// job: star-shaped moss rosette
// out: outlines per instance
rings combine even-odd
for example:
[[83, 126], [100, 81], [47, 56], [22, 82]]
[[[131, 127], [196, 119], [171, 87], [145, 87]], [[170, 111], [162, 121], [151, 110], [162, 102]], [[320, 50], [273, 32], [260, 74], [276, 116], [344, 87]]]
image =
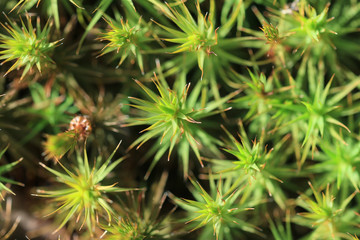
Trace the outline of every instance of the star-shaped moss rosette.
[[[260, 42], [251, 36], [240, 36], [238, 30], [242, 28], [242, 21], [245, 17], [245, 13], [247, 6], [242, 0], [238, 1], [225, 1], [221, 12], [217, 12], [217, 2], [213, 0], [208, 1], [208, 11], [205, 13], [199, 6], [205, 2], [197, 1], [190, 2], [176, 0], [163, 4], [154, 0], [154, 4], [170, 21], [154, 17], [154, 21], [163, 29], [157, 34], [166, 42], [170, 43], [164, 48], [153, 52], [172, 53], [171, 59], [164, 64], [164, 74], [168, 76], [179, 72], [187, 74], [190, 76], [189, 80], [194, 81], [202, 80], [205, 86], [209, 87], [211, 92], [216, 100], [220, 100], [222, 95], [220, 86], [229, 86], [235, 89], [239, 89], [239, 87], [234, 85], [229, 78], [229, 69], [232, 69], [234, 65], [251, 66], [258, 64], [260, 65], [271, 62], [267, 59], [263, 60], [262, 57], [263, 53], [258, 53], [256, 57], [244, 56], [247, 54], [239, 54], [243, 48], [253, 47], [258, 48]], [[227, 107], [220, 104], [219, 109], [223, 110]], [[195, 69], [201, 69], [201, 73]], [[236, 37], [232, 34], [236, 32]]]
[[[99, 40], [106, 42], [106, 46], [102, 49], [102, 53], [98, 56], [101, 56], [107, 54], [111, 52], [115, 52], [115, 56], [112, 58], [118, 58], [120, 59], [117, 67], [119, 67], [124, 61], [127, 57], [135, 58], [143, 75], [144, 73], [144, 64], [143, 60], [142, 51], [149, 49], [147, 44], [151, 39], [147, 36], [149, 31], [149, 27], [145, 25], [145, 23], [139, 15], [137, 21], [131, 18], [127, 20], [125, 20], [117, 14], [117, 20], [110, 19], [109, 17], [104, 18], [109, 27], [108, 30], [101, 34]], [[133, 13], [137, 15], [136, 11]]]
[[218, 101], [214, 100], [207, 103], [205, 108], [200, 108], [196, 109], [200, 104], [200, 97], [203, 84], [199, 81], [195, 87], [188, 96], [190, 84], [186, 84], [184, 88], [171, 90], [163, 78], [158, 79], [156, 75], [152, 80], [156, 87], [160, 95], [155, 93], [139, 81], [135, 80], [136, 82], [148, 96], [150, 100], [144, 100], [133, 97], [129, 97], [131, 102], [130, 106], [140, 110], [139, 113], [142, 117], [138, 118], [132, 118], [126, 119], [129, 123], [122, 126], [149, 125], [149, 127], [141, 131], [142, 135], [130, 145], [129, 150], [137, 145], [137, 149], [146, 142], [152, 138], [158, 138], [158, 144], [154, 145], [145, 157], [149, 157], [155, 154], [153, 161], [146, 175], [147, 178], [153, 168], [164, 154], [168, 150], [168, 161], [174, 148], [177, 145], [178, 154], [182, 163], [184, 176], [187, 176], [189, 169], [189, 160], [190, 148], [194, 152], [201, 166], [203, 166], [200, 155], [201, 150], [205, 145], [207, 150], [216, 155], [221, 154], [215, 145], [221, 145], [221, 142], [216, 139], [202, 129], [200, 120], [207, 117], [224, 111], [214, 110], [226, 102], [239, 92], [234, 92], [222, 98]]
[[88, 232], [92, 233], [95, 229], [101, 219], [106, 219], [110, 223], [114, 215], [114, 211], [111, 205], [111, 201], [106, 194], [118, 192], [123, 192], [137, 189], [131, 188], [122, 188], [114, 186], [118, 183], [110, 185], [103, 185], [102, 183], [105, 179], [124, 158], [120, 158], [116, 160], [112, 160], [120, 144], [119, 144], [110, 156], [103, 163], [101, 155], [96, 160], [93, 167], [90, 167], [86, 151], [84, 149], [84, 158], [77, 154], [77, 165], [72, 167], [75, 169], [72, 171], [67, 168], [60, 162], [59, 164], [66, 173], [63, 173], [49, 167], [42, 163], [39, 164], [57, 177], [57, 181], [65, 186], [58, 190], [38, 190], [34, 196], [48, 198], [53, 202], [60, 206], [54, 211], [47, 215], [59, 214], [62, 219], [61, 223], [54, 232], [59, 231], [69, 220], [75, 220], [78, 224], [80, 221], [80, 229], [86, 224]]
[[[278, 128], [273, 130], [290, 131], [296, 136], [296, 147], [295, 151], [298, 152], [297, 161], [298, 169], [302, 166], [310, 154], [313, 159], [317, 145], [325, 139], [330, 140], [332, 139], [346, 144], [344, 140], [344, 134], [350, 134], [351, 130], [342, 122], [342, 118], [353, 114], [353, 110], [349, 107], [347, 98], [349, 94], [360, 86], [360, 79], [355, 76], [349, 75], [348, 77], [353, 80], [343, 84], [331, 91], [335, 75], [328, 80], [325, 79], [325, 72], [324, 65], [320, 64], [315, 64], [310, 57], [306, 63], [302, 64], [295, 79], [289, 74], [290, 81], [294, 82], [296, 85], [292, 91], [292, 97], [282, 103], [273, 103], [272, 106], [277, 112], [274, 118], [282, 121]], [[303, 91], [301, 85], [305, 85], [309, 87], [308, 91]]]
[[26, 25], [20, 17], [21, 25], [19, 26], [16, 22], [12, 21], [7, 17], [8, 23], [1, 23], [2, 27], [7, 31], [9, 35], [0, 34], [0, 56], [0, 60], [4, 60], [2, 64], [16, 60], [15, 62], [8, 70], [5, 75], [16, 69], [24, 68], [21, 77], [22, 80], [27, 73], [32, 71], [35, 66], [41, 74], [43, 68], [47, 68], [55, 64], [51, 58], [51, 54], [54, 48], [59, 45], [61, 40], [50, 42], [49, 39], [51, 28], [51, 21], [48, 21], [45, 26], [41, 29], [40, 22], [40, 18], [37, 17], [36, 28], [33, 27], [29, 13], [26, 16], [27, 23]]
[[309, 171], [320, 174], [317, 184], [324, 188], [328, 183], [336, 183], [337, 189], [350, 189], [350, 191], [356, 190], [359, 191], [360, 187], [360, 174], [359, 170], [360, 166], [360, 142], [354, 138], [349, 137], [344, 139], [345, 144], [336, 140], [328, 141], [323, 141], [318, 144], [321, 151], [316, 152], [314, 156], [315, 164], [308, 167]]
[[248, 69], [249, 78], [232, 70], [229, 75], [236, 85], [244, 89], [238, 98], [231, 100], [232, 106], [235, 108], [244, 109], [248, 109], [248, 111], [242, 119], [245, 123], [250, 123], [249, 128], [254, 131], [264, 129], [268, 129], [276, 121], [271, 121], [271, 119], [276, 113], [273, 108], [273, 105], [279, 105], [290, 98], [289, 90], [291, 90], [294, 86], [289, 85], [289, 86], [279, 84], [275, 85], [274, 82], [279, 80], [277, 76], [274, 72], [271, 76], [266, 77], [264, 73], [256, 73]]
[[229, 140], [224, 140], [224, 146], [223, 150], [232, 156], [229, 160], [219, 159], [205, 159], [212, 164], [211, 168], [214, 173], [214, 177], [228, 179], [232, 181], [233, 185], [233, 189], [245, 187], [245, 193], [252, 196], [256, 199], [266, 199], [266, 197], [272, 198], [282, 209], [286, 209], [286, 196], [282, 188], [282, 177], [289, 178], [294, 175], [295, 171], [283, 163], [287, 160], [286, 159], [283, 146], [290, 137], [286, 136], [278, 141], [276, 148], [269, 149], [265, 144], [266, 138], [265, 131], [263, 130], [259, 140], [255, 139], [250, 141], [241, 122], [240, 123], [240, 133], [238, 133], [239, 142], [229, 131], [222, 126]]
[[[322, 2], [302, 1], [293, 1], [290, 8], [284, 9], [278, 9], [275, 7], [269, 7], [270, 14], [269, 15], [270, 21], [278, 27], [280, 33], [286, 36], [282, 42], [278, 46], [276, 53], [279, 54], [288, 68], [292, 68], [297, 61], [307, 61], [303, 55], [311, 55], [311, 58], [318, 62], [324, 61], [328, 69], [331, 69], [338, 76], [344, 77], [344, 73], [347, 69], [344, 65], [353, 68], [352, 61], [357, 58], [359, 51], [359, 47], [350, 40], [350, 36], [358, 31], [360, 24], [353, 20], [359, 17], [360, 4], [352, 1], [332, 2], [326, 1]], [[261, 22], [264, 17], [257, 17]]]
[[208, 55], [213, 54], [212, 49], [217, 43], [217, 29], [215, 29], [211, 20], [213, 12], [204, 16], [201, 12], [199, 1], [196, 4], [197, 21], [195, 20], [183, 1], [179, 1], [176, 7], [171, 7], [167, 2], [165, 7], [159, 5], [164, 13], [181, 31], [162, 25], [164, 24], [156, 23], [168, 33], [169, 37], [164, 39], [166, 41], [179, 44], [173, 53], [188, 52], [194, 52], [197, 56], [198, 65], [203, 75], [205, 58]]
[[281, 39], [278, 28], [273, 26], [272, 24], [264, 23], [261, 29], [264, 33], [264, 35], [267, 41], [267, 43], [274, 44], [278, 44]]
[[314, 199], [305, 194], [303, 194], [299, 197], [297, 202], [299, 206], [306, 210], [305, 212], [300, 212], [297, 216], [293, 218], [293, 222], [308, 227], [313, 230], [307, 237], [310, 239], [340, 239], [349, 238], [348, 234], [360, 234], [360, 220], [352, 206], [358, 192], [356, 191], [349, 195], [344, 195], [337, 191], [333, 196], [334, 189], [328, 184], [324, 192], [321, 192], [315, 189], [309, 181], [309, 185], [315, 198]]
[[[315, 50], [315, 46], [319, 47], [321, 46], [327, 48], [326, 44], [335, 49], [335, 47], [331, 40], [331, 35], [336, 35], [337, 33], [332, 30], [329, 23], [335, 18], [333, 17], [328, 17], [330, 2], [320, 11], [318, 11], [313, 7], [304, 1], [296, 3], [296, 10], [293, 10], [289, 13], [277, 9], [271, 8], [269, 9], [271, 13], [270, 16], [280, 27], [280, 31], [290, 35], [285, 39], [284, 43], [289, 46], [294, 47], [294, 53], [301, 49], [301, 56], [307, 51]], [[278, 28], [271, 28], [271, 25], [265, 24], [263, 30], [267, 36], [275, 36]], [[261, 13], [257, 13], [258, 17], [263, 18]]]
[[244, 216], [246, 211], [253, 210], [256, 203], [254, 202], [247, 201], [245, 196], [242, 195], [244, 189], [237, 189], [233, 192], [229, 192], [229, 182], [221, 179], [216, 181], [210, 176], [209, 180], [210, 188], [210, 192], [207, 192], [200, 184], [200, 183], [191, 178], [190, 179], [193, 188], [191, 190], [194, 200], [179, 198], [173, 195], [169, 195], [175, 202], [180, 207], [188, 213], [188, 217], [183, 220], [192, 231], [202, 228], [199, 239], [210, 239], [215, 237], [218, 240], [222, 240], [241, 239], [241, 231], [250, 232], [256, 234], [260, 234], [260, 229], [246, 221]]
[[[280, 35], [278, 27], [274, 26], [270, 23], [264, 22], [263, 24], [260, 28], [263, 33], [263, 38], [265, 38], [267, 44], [270, 46], [267, 52], [267, 57], [272, 58], [273, 58], [274, 63], [276, 64], [277, 60], [284, 67], [286, 66], [285, 59], [285, 54], [286, 50], [285, 49], [286, 47], [282, 44], [282, 40], [286, 38], [288, 36], [284, 36]], [[255, 35], [258, 33], [254, 31]], [[268, 46], [264, 46], [265, 49]], [[257, 8], [256, 11], [257, 13]]]
[[[280, 67], [292, 68], [300, 61], [307, 61], [307, 57], [302, 57], [309, 54], [315, 61], [319, 62], [324, 61], [328, 69], [331, 69], [338, 76], [344, 77], [344, 73], [348, 67], [356, 67], [352, 63], [354, 59], [358, 59], [359, 47], [351, 40], [351, 35], [358, 32], [360, 24], [356, 20], [359, 16], [360, 4], [354, 1], [339, 2], [319, 1], [294, 1], [283, 7], [274, 5], [268, 7], [269, 13], [265, 16], [255, 7], [253, 7], [254, 12], [260, 22], [263, 23], [263, 30], [265, 30], [265, 36], [276, 36], [276, 28], [279, 32], [281, 41], [276, 43], [265, 37], [269, 45], [261, 47], [263, 50], [268, 49], [268, 55], [279, 59], [281, 64], [276, 64]], [[246, 28], [244, 31], [252, 35], [260, 38], [264, 38], [264, 33]], [[271, 26], [266, 18], [273, 24], [274, 28], [270, 30]]]

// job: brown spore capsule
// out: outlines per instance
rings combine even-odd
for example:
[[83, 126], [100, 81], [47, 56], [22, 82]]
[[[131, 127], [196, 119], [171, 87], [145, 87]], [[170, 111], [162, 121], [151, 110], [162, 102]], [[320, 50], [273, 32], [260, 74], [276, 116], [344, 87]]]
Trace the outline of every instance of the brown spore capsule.
[[69, 128], [69, 131], [74, 131], [77, 136], [78, 136], [79, 140], [82, 140], [87, 138], [90, 134], [92, 130], [91, 123], [89, 119], [85, 116], [76, 116], [71, 120]]

